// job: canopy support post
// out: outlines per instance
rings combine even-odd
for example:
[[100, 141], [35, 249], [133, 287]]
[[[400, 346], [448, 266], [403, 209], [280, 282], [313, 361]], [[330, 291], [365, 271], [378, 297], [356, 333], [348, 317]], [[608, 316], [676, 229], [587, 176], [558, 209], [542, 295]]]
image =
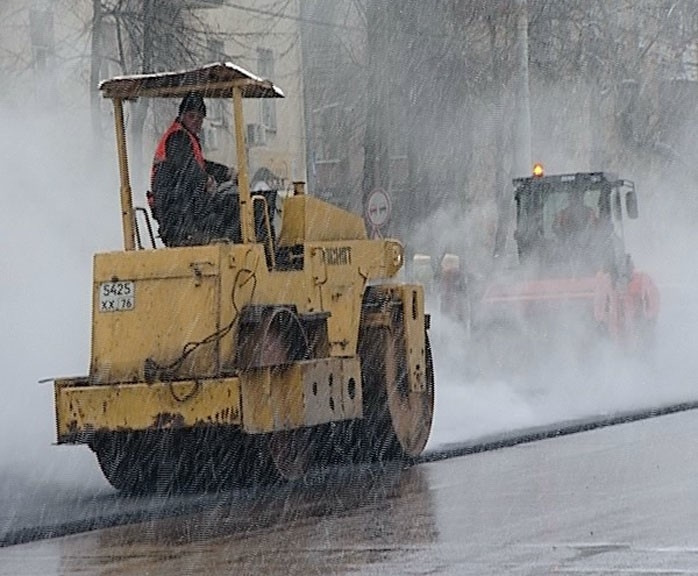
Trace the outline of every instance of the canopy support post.
[[122, 99], [118, 98], [113, 98], [115, 127], [119, 165], [120, 181], [120, 195], [122, 218], [122, 223], [124, 246], [125, 251], [135, 250], [135, 220], [129, 174], [127, 153]]
[[239, 210], [241, 222], [241, 234], [243, 243], [256, 243], [253, 209], [250, 199], [249, 176], [248, 172], [246, 142], [245, 139], [243, 113], [242, 92], [240, 86], [233, 86], [233, 105], [237, 159], [239, 202]]

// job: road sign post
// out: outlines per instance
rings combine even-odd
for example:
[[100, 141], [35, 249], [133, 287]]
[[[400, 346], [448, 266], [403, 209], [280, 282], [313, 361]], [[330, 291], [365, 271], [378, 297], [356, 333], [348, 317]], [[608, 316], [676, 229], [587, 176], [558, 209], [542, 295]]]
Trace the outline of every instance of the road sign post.
[[375, 188], [368, 196], [366, 203], [366, 217], [371, 227], [371, 237], [376, 238], [382, 237], [381, 229], [387, 225], [391, 217], [392, 205], [389, 194], [382, 188]]

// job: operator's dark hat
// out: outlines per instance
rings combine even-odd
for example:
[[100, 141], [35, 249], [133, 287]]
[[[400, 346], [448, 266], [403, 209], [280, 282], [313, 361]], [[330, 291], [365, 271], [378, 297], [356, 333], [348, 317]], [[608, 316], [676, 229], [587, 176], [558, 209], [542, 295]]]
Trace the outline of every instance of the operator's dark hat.
[[202, 95], [197, 92], [189, 92], [183, 98], [179, 106], [179, 116], [188, 111], [196, 111], [200, 113], [205, 117], [206, 115], [206, 107]]

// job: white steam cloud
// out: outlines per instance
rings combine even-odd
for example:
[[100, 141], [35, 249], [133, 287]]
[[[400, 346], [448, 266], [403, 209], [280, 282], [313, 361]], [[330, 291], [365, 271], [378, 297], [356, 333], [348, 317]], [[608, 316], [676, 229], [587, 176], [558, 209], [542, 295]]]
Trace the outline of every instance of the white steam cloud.
[[86, 373], [89, 360], [92, 255], [95, 251], [120, 248], [118, 185], [114, 173], [115, 158], [106, 162], [90, 157], [89, 116], [85, 110], [61, 116], [57, 111], [4, 109], [0, 106], [0, 118], [3, 128], [0, 138], [0, 166], [3, 206], [0, 212], [0, 268], [3, 272], [0, 284], [0, 307], [3, 378], [0, 408], [0, 478], [10, 475], [28, 475], [35, 481], [52, 478], [56, 481], [93, 474], [93, 459], [86, 449], [74, 450], [52, 447], [55, 437], [52, 382], [38, 383], [40, 379]]
[[[0, 306], [3, 379], [0, 409], [0, 477], [23, 475], [37, 480], [75, 482], [102, 482], [95, 460], [86, 448], [55, 447], [52, 383], [39, 384], [38, 380], [56, 376], [86, 374], [89, 360], [92, 255], [96, 252], [121, 248], [116, 161], [110, 134], [105, 139], [106, 158], [95, 159], [90, 153], [89, 115], [85, 109], [63, 117], [44, 111], [20, 111], [0, 108], [0, 157], [3, 207], [0, 213], [1, 256]], [[436, 412], [431, 447], [502, 431], [560, 420], [660, 404], [695, 397], [695, 374], [698, 362], [692, 343], [698, 321], [695, 283], [698, 273], [692, 258], [696, 246], [695, 200], [686, 201], [691, 210], [685, 211], [676, 191], [660, 174], [634, 174], [629, 170], [623, 175], [638, 181], [641, 220], [627, 224], [627, 246], [639, 266], [654, 276], [663, 297], [654, 364], [639, 364], [607, 353], [599, 363], [580, 372], [574, 365], [552, 362], [537, 369], [535, 381], [525, 378], [487, 379], [471, 371], [468, 336], [462, 326], [440, 315], [435, 298], [428, 303], [432, 317], [431, 335], [436, 371]], [[462, 244], [456, 249], [466, 266], [478, 266], [484, 252], [482, 238], [491, 239], [492, 230], [482, 230], [483, 221], [493, 221], [490, 208], [480, 212], [443, 211], [422, 225], [408, 241], [417, 251], [426, 250], [437, 264], [443, 250]], [[447, 237], [432, 232], [449, 230]]]

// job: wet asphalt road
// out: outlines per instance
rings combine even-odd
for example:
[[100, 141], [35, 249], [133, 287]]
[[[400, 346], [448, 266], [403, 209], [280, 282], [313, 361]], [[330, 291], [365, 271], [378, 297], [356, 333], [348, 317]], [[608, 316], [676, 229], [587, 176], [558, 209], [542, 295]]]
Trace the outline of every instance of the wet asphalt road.
[[677, 414], [415, 466], [406, 470], [395, 468], [357, 470], [272, 491], [232, 495], [199, 512], [0, 549], [0, 574], [12, 576], [82, 574], [116, 575], [263, 574], [657, 574], [698, 574], [698, 446], [698, 411]]
[[[280, 489], [176, 500], [122, 498], [107, 485], [87, 447], [52, 447], [51, 387], [43, 385], [39, 395], [31, 390], [6, 404], [0, 440], [0, 576], [28, 574], [224, 574], [308, 574], [379, 573], [501, 574], [590, 573], [695, 574], [698, 541], [689, 516], [695, 516], [695, 453], [691, 441], [695, 434], [697, 411], [444, 461], [422, 464], [409, 470], [356, 470]], [[697, 307], [685, 308], [665, 302], [664, 311], [673, 320], [662, 325], [658, 361], [652, 371], [615, 365], [588, 379], [553, 367], [545, 372], [546, 390], [523, 383], [480, 381], [475, 377], [461, 385], [468, 368], [452, 329], [432, 332], [439, 384], [432, 447], [596, 413], [609, 414], [695, 398], [694, 376], [698, 366], [690, 339], [671, 340], [671, 333], [688, 334], [695, 324]], [[87, 533], [28, 544], [6, 545], [33, 539], [41, 526], [41, 536], [91, 530]], [[34, 414], [33, 426], [26, 429], [23, 414]], [[646, 470], [647, 462], [660, 462], [656, 469]], [[661, 505], [648, 504], [642, 499], [657, 498]], [[133, 526], [104, 529], [125, 522]]]

